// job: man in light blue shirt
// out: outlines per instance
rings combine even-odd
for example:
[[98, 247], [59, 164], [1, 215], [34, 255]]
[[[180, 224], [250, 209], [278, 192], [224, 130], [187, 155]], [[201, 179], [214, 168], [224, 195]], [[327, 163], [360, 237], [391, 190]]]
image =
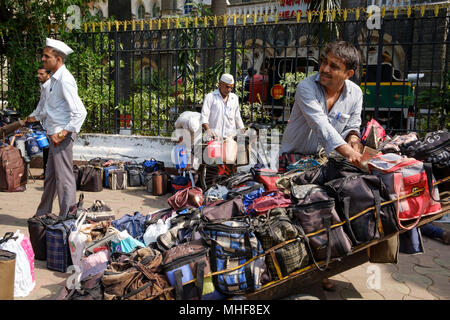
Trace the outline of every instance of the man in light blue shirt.
[[[57, 194], [60, 208], [59, 216], [65, 217], [71, 206], [76, 205], [76, 183], [73, 171], [73, 142], [77, 133], [79, 132], [87, 114], [86, 110], [79, 96], [75, 79], [65, 66], [65, 60], [67, 55], [74, 51], [63, 42], [47, 38], [42, 58], [44, 67], [52, 72], [47, 97], [40, 116], [50, 141], [49, 154], [44, 183], [44, 190], [36, 215], [43, 215], [52, 212], [53, 201]], [[28, 121], [36, 120], [31, 117]]]
[[361, 89], [349, 79], [359, 70], [360, 58], [358, 50], [348, 42], [341, 41], [328, 44], [324, 50], [319, 73], [306, 78], [298, 84], [295, 96], [295, 101], [288, 124], [282, 138], [281, 153], [300, 153], [306, 155], [316, 154], [323, 147], [328, 155], [334, 150], [356, 165], [361, 159], [362, 145], [360, 141], [360, 131], [363, 96]]

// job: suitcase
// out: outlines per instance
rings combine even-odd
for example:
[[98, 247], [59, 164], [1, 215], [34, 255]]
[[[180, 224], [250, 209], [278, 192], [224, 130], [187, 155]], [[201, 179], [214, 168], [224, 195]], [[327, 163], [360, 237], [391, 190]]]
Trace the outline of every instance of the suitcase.
[[14, 300], [14, 292], [15, 272], [16, 254], [12, 252], [0, 249], [0, 300]]

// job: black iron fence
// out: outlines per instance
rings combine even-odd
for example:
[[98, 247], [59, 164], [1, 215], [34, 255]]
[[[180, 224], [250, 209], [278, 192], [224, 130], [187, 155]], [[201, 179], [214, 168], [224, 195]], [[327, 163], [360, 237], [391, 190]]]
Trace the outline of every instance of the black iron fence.
[[[88, 111], [87, 120], [83, 128], [84, 132], [117, 133], [128, 129], [132, 134], [153, 135], [170, 135], [177, 117], [183, 111], [200, 111], [204, 96], [216, 88], [220, 73], [227, 72], [234, 74], [236, 81], [235, 92], [241, 98], [241, 112], [246, 123], [255, 122], [268, 123], [283, 129], [287, 122], [293, 104], [296, 85], [301, 79], [318, 71], [320, 64], [320, 51], [327, 42], [339, 39], [350, 41], [362, 51], [363, 63], [359, 77], [355, 76], [353, 80], [360, 85], [364, 93], [363, 124], [373, 116], [392, 134], [410, 130], [425, 132], [449, 126], [448, 108], [450, 103], [449, 42], [450, 25], [447, 10], [440, 10], [437, 14], [430, 12], [420, 15], [386, 15], [381, 21], [381, 29], [371, 29], [364, 19], [327, 22], [301, 21], [297, 23], [257, 24], [239, 24], [228, 26], [181, 26], [167, 28], [163, 25], [136, 24], [131, 28], [120, 27], [76, 33], [66, 33], [57, 35], [76, 50], [68, 59], [67, 65], [76, 78], [81, 97]], [[1, 57], [1, 102], [4, 109], [10, 91], [7, 83], [8, 65], [6, 59]]]

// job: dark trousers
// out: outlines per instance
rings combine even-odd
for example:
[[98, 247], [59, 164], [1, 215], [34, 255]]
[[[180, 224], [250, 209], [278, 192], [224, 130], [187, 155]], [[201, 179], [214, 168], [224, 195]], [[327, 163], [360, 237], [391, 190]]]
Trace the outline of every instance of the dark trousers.
[[49, 147], [47, 147], [43, 149], [43, 164], [44, 178], [45, 176], [46, 168], [48, 159], [49, 151]]

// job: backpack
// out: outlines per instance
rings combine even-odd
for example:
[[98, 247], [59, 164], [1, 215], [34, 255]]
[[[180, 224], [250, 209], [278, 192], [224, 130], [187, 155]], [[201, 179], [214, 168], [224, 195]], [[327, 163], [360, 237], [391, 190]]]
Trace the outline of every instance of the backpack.
[[216, 273], [213, 277], [213, 282], [216, 289], [221, 293], [227, 295], [234, 295], [256, 290], [262, 287], [265, 272], [267, 273], [264, 257], [255, 258], [263, 253], [263, 249], [253, 230], [248, 217], [245, 218], [207, 223], [201, 226], [201, 230], [204, 240], [211, 246], [211, 271]]
[[[398, 225], [402, 229], [409, 230], [415, 227], [422, 217], [434, 214], [441, 210], [441, 206], [439, 202], [439, 194], [437, 186], [432, 187], [435, 180], [430, 167], [421, 161], [392, 153], [381, 155], [376, 156], [368, 162], [368, 166], [372, 173], [380, 178], [385, 184], [391, 199], [396, 199], [396, 217]], [[408, 226], [403, 226], [402, 221], [415, 220], [414, 223]], [[422, 188], [423, 191], [413, 196], [404, 197], [414, 193]]]
[[12, 192], [17, 191], [21, 187], [26, 185], [27, 181], [27, 172], [25, 168], [25, 164], [19, 150], [11, 145], [8, 145], [4, 147], [0, 147], [0, 191]]

